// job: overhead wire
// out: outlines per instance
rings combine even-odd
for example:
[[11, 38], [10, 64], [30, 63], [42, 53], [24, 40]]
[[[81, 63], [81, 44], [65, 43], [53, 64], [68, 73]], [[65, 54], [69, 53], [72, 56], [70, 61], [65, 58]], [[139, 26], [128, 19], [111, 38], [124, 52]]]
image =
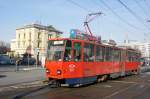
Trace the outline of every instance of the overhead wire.
[[[126, 30], [128, 33], [131, 33], [132, 32], [125, 27], [125, 26], [121, 26], [115, 22], [111, 20], [109, 20], [109, 18], [107, 18], [107, 20], [104, 20], [110, 22], [111, 24], [116, 25], [116, 27], [118, 27], [121, 28], [122, 30]], [[100, 1], [97, 2], [96, 1], [91, 0], [92, 3], [95, 5], [97, 5], [99, 9], [102, 9], [103, 6], [99, 5], [102, 4]], [[106, 9], [110, 10], [111, 9], [111, 7], [107, 5], [108, 7], [106, 7], [106, 5], [103, 4]], [[116, 16], [117, 13], [115, 11], [113, 11], [114, 13], [113, 14]], [[140, 29], [137, 27], [134, 28], [135, 30]], [[133, 27], [127, 24], [127, 26], [128, 26], [130, 27], [133, 28], [134, 26]], [[126, 23], [124, 22], [125, 21], [120, 19], [122, 21], [122, 23]], [[112, 34], [110, 35], [110, 38], [112, 38], [111, 36], [112, 36]], [[104, 16], [105, 16], [105, 13], [104, 13]], [[115, 15], [114, 13], [116, 13]], [[117, 16], [116, 18], [118, 18]], [[118, 15], [118, 16], [121, 17]], [[105, 3], [105, 2], [104, 2]], [[109, 7], [109, 8], [108, 7]], [[110, 8], [110, 9], [109, 8]], [[102, 21], [102, 20], [101, 20]], [[133, 32], [134, 33], [134, 32]]]
[[118, 14], [106, 3], [104, 2], [106, 1], [100, 0], [98, 1], [100, 2], [107, 8], [120, 20], [124, 23], [133, 28], [136, 30], [138, 29], [139, 30], [143, 30], [141, 29], [138, 27], [137, 27], [130, 23], [126, 20], [123, 18]]
[[129, 14], [131, 14], [144, 26], [149, 30], [150, 30], [150, 28], [146, 25], [144, 24], [141, 17], [139, 16], [133, 11], [124, 3], [120, 0], [116, 0], [129, 12], [131, 13]]
[[144, 15], [145, 13], [145, 16], [150, 17], [150, 16], [146, 11], [142, 5], [140, 4], [138, 0], [134, 0], [137, 5], [141, 10], [141, 12], [142, 10]]
[[150, 11], [150, 6], [148, 4], [146, 0], [143, 0], [145, 4], [148, 8]]
[[[135, 26], [127, 21], [127, 20], [124, 19], [118, 14], [110, 7], [102, 0], [98, 0], [101, 2], [108, 8], [111, 12], [123, 22], [127, 24], [129, 26], [137, 30], [144, 30], [139, 27]], [[82, 6], [76, 2], [72, 0], [66, 0], [72, 4], [77, 6], [85, 11], [89, 13], [89, 12], [93, 12], [92, 11]], [[147, 26], [140, 21], [143, 25], [149, 29]], [[138, 17], [137, 19], [139, 20]], [[120, 1], [121, 0], [119, 0], [119, 1]], [[134, 13], [134, 12], [133, 11], [133, 13]]]
[[[102, 0], [98, 0], [99, 2], [99, 3], [103, 4], [106, 8], [112, 12], [116, 17], [117, 18], [120, 20], [122, 20], [120, 21], [126, 24], [126, 25], [134, 29], [134, 30], [138, 30], [142, 31], [144, 30], [143, 29], [134, 25], [130, 23], [119, 15], [120, 14], [116, 14], [118, 13], [114, 11], [106, 2]], [[126, 28], [124, 26], [120, 28], [127, 30], [125, 31], [132, 32]], [[96, 2], [94, 3], [101, 7], [101, 5]], [[119, 26], [119, 27], [121, 26], [113, 22], [115, 25]], [[111, 22], [112, 22], [111, 20], [107, 19], [108, 20]], [[143, 32], [141, 33], [145, 34]], [[133, 31], [133, 33], [134, 33], [134, 32]], [[138, 31], [138, 33], [139, 33], [139, 32]]]
[[84, 7], [72, 0], [67, 0], [68, 2], [72, 4], [77, 6], [87, 12], [92, 12], [92, 11]]

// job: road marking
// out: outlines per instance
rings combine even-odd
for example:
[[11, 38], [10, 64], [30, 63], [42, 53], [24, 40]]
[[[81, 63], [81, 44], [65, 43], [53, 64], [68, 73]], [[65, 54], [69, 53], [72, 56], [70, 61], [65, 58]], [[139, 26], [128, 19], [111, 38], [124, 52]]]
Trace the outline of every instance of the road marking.
[[150, 72], [146, 72], [145, 74], [150, 74]]
[[138, 87], [143, 88], [145, 87], [145, 85], [141, 85]]
[[106, 99], [110, 98], [111, 99], [113, 96], [118, 95], [118, 94], [123, 92], [131, 88], [132, 87], [134, 87], [136, 85], [138, 84], [134, 84], [130, 86], [125, 88], [126, 89], [122, 89], [111, 94], [103, 98]]
[[116, 95], [119, 94], [119, 91], [117, 91], [113, 93], [112, 94], [105, 97], [104, 98], [104, 99], [111, 98], [111, 97]]
[[27, 88], [38, 87], [42, 86], [47, 85], [45, 82], [45, 84], [40, 81], [34, 81], [36, 82], [24, 83], [17, 85], [5, 87], [1, 87], [0, 90], [0, 92], [4, 91], [8, 91], [21, 88], [24, 89], [22, 88]]
[[131, 84], [130, 83], [134, 84], [138, 82], [134, 82], [124, 81], [109, 81], [111, 82], [122, 83], [126, 83], [129, 84], [127, 83]]
[[10, 86], [10, 88], [13, 88], [16, 89], [20, 87], [16, 86]]
[[150, 80], [147, 81], [150, 82]]
[[104, 87], [111, 88], [113, 86], [109, 85], [103, 85]]

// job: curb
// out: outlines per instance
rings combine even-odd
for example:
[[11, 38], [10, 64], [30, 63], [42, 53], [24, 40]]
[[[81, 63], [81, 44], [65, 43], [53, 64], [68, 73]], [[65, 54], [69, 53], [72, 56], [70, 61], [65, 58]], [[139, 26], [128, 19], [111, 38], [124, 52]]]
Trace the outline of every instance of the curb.
[[45, 70], [45, 68], [39, 67], [34, 67], [30, 68], [23, 68], [18, 70], [25, 70], [23, 71], [30, 70]]

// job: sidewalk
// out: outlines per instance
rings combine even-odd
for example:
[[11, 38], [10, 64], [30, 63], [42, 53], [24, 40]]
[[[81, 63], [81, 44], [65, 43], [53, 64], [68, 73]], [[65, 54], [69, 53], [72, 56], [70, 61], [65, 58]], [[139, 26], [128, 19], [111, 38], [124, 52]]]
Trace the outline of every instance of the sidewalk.
[[28, 69], [26, 70], [35, 69], [42, 68], [42, 67], [38, 65], [39, 66], [32, 65], [26, 66], [28, 65], [20, 65], [17, 67], [15, 66], [17, 65], [5, 65], [1, 66], [0, 64], [0, 72], [12, 72], [16, 71], [17, 68], [19, 69], [17, 70], [24, 70]]
[[11, 72], [13, 71], [4, 72], [0, 72], [0, 87], [4, 86], [8, 86], [17, 84], [31, 82], [36, 81], [40, 81], [41, 79], [41, 81], [46, 79], [45, 70], [45, 69], [41, 67], [35, 68], [37, 67], [33, 67], [31, 68], [23, 68], [23, 70], [18, 71], [14, 72], [16, 71]]

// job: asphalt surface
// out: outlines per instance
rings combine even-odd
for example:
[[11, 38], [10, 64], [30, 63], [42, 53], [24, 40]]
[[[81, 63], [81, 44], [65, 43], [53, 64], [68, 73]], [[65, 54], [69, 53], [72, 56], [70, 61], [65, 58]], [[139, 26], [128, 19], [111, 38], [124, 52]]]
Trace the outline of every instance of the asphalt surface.
[[11, 72], [13, 71], [5, 72], [0, 72], [0, 89], [5, 86], [16, 85], [21, 83], [30, 82], [36, 81], [38, 80], [42, 81], [40, 80], [45, 80], [46, 78], [45, 73], [45, 69], [43, 68], [23, 68], [25, 69], [29, 69], [27, 70], [21, 70], [14, 72], [16, 71]]
[[51, 88], [45, 84], [41, 83], [40, 85], [39, 83], [26, 87], [27, 86], [21, 87], [16, 87], [15, 89], [15, 85], [11, 90], [4, 90], [0, 92], [0, 98], [3, 99], [44, 99], [150, 99], [150, 72], [148, 72], [143, 74], [137, 75], [128, 76], [126, 77], [113, 80], [108, 80], [107, 82], [97, 83], [85, 86], [78, 88], [70, 88], [66, 87], [56, 88]]

